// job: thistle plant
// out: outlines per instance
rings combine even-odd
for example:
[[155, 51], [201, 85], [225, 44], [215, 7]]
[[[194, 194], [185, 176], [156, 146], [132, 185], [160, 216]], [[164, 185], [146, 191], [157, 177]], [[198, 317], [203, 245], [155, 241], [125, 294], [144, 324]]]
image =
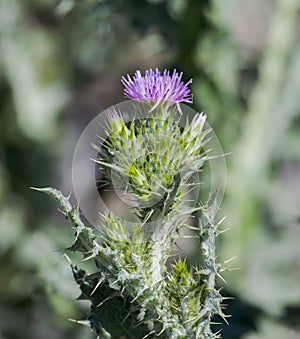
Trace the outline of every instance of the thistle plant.
[[[71, 264], [75, 281], [80, 286], [81, 294], [79, 298], [90, 301], [91, 305], [86, 321], [99, 338], [171, 338], [175, 339], [196, 338], [219, 338], [221, 334], [213, 333], [211, 326], [213, 316], [225, 317], [222, 310], [222, 297], [216, 285], [216, 277], [222, 273], [223, 267], [216, 260], [216, 238], [219, 232], [214, 221], [218, 206], [215, 191], [206, 203], [201, 203], [199, 197], [201, 170], [205, 162], [211, 159], [206, 146], [210, 139], [210, 129], [206, 128], [206, 115], [197, 112], [190, 121], [184, 114], [185, 103], [192, 103], [192, 97], [188, 85], [192, 82], [183, 83], [182, 74], [149, 70], [143, 75], [138, 70], [133, 77], [122, 77], [125, 97], [132, 99], [130, 122], [125, 118], [126, 112], [114, 108], [110, 108], [105, 127], [105, 136], [98, 139], [97, 154], [94, 160], [96, 167], [104, 176], [104, 183], [113, 185], [115, 191], [128, 207], [128, 215], [117, 216], [111, 211], [99, 211], [99, 224], [87, 225], [82, 221], [79, 207], [71, 205], [68, 199], [58, 190], [51, 188], [37, 189], [54, 197], [60, 204], [64, 213], [75, 229], [75, 242], [68, 250], [82, 253], [83, 260], [91, 262], [95, 271], [89, 272]], [[196, 266], [189, 265], [182, 254], [174, 256], [174, 248], [181, 237], [183, 228], [189, 229], [189, 234], [198, 240], [201, 265]]]

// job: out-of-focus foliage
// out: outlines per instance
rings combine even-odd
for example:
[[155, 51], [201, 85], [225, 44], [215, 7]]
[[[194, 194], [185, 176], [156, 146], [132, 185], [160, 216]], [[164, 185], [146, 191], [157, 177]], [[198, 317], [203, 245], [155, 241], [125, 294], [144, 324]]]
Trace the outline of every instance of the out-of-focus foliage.
[[0, 5], [0, 279], [0, 339], [89, 338], [89, 330], [70, 322], [68, 318], [81, 319], [85, 313], [87, 305], [73, 301], [79, 294], [67, 261], [62, 256], [62, 249], [70, 244], [72, 235], [51, 201], [29, 190], [29, 186], [55, 186], [71, 192], [70, 174], [73, 151], [80, 132], [93, 116], [106, 107], [121, 100], [120, 76], [139, 68], [166, 67], [184, 71], [186, 78], [193, 77], [194, 107], [205, 111], [226, 152], [233, 152], [227, 156], [228, 174], [227, 191], [220, 214], [228, 216], [223, 227], [230, 227], [219, 246], [223, 260], [238, 256], [232, 267], [242, 267], [228, 274], [224, 293], [235, 296], [235, 300], [229, 301], [230, 325], [223, 325], [223, 337], [230, 339], [279, 338], [296, 338], [300, 336], [300, 227], [299, 222], [300, 192], [300, 99], [299, 0], [293, 0], [140, 0], [115, 1], [76, 0], [1, 0]]

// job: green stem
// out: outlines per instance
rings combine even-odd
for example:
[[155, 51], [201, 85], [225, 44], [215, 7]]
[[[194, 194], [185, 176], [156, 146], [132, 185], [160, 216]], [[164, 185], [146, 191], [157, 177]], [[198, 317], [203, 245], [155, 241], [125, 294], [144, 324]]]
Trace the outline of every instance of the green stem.
[[206, 211], [204, 211], [201, 223], [200, 240], [200, 247], [203, 259], [203, 268], [202, 275], [206, 276], [206, 293], [203, 310], [200, 312], [199, 317], [202, 316], [202, 323], [198, 330], [198, 338], [209, 339], [214, 337], [210, 327], [212, 316], [216, 314], [223, 316], [220, 306], [222, 299], [222, 297], [216, 287], [216, 279], [218, 272], [218, 266], [216, 262], [216, 246], [217, 228], [214, 221], [216, 211], [215, 202], [215, 197], [210, 198]]

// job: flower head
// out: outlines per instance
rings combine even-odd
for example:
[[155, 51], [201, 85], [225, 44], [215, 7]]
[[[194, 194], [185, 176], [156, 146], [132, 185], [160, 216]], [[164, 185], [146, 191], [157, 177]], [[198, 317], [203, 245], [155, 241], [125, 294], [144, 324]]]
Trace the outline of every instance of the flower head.
[[188, 87], [192, 80], [191, 78], [186, 84], [181, 80], [183, 73], [177, 73], [175, 69], [174, 70], [172, 76], [168, 70], [166, 70], [161, 74], [158, 68], [154, 71], [151, 69], [146, 71], [144, 77], [139, 70], [135, 72], [134, 76], [131, 78], [128, 74], [126, 78], [122, 77], [121, 81], [125, 88], [124, 91], [124, 95], [129, 98], [134, 100], [153, 103], [154, 105], [151, 110], [155, 109], [158, 105], [165, 103], [169, 106], [183, 102], [188, 103], [192, 103], [192, 96]]

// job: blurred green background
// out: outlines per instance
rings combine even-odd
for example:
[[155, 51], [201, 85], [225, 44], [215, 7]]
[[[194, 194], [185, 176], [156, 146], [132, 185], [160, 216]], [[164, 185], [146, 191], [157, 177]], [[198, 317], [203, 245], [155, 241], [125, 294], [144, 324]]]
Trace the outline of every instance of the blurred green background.
[[89, 330], [67, 319], [83, 319], [88, 305], [74, 301], [79, 293], [62, 250], [72, 243], [72, 231], [52, 200], [29, 189], [30, 186], [55, 186], [67, 194], [72, 190], [71, 171], [73, 151], [81, 132], [90, 120], [106, 107], [124, 100], [119, 76], [153, 67], [176, 69], [184, 72], [185, 81], [193, 77], [194, 109], [205, 112], [227, 155], [228, 178], [226, 191], [219, 217], [228, 216], [221, 227], [230, 229], [219, 238], [219, 261], [237, 257], [227, 265], [233, 269], [225, 274], [227, 284], [220, 282], [225, 295], [235, 297], [228, 300], [229, 325], [216, 325], [216, 330], [222, 327], [224, 339], [267, 339], [300, 338], [300, 39], [299, 0], [110, 0], [0, 0], [0, 339], [83, 339], [94, 338]]

